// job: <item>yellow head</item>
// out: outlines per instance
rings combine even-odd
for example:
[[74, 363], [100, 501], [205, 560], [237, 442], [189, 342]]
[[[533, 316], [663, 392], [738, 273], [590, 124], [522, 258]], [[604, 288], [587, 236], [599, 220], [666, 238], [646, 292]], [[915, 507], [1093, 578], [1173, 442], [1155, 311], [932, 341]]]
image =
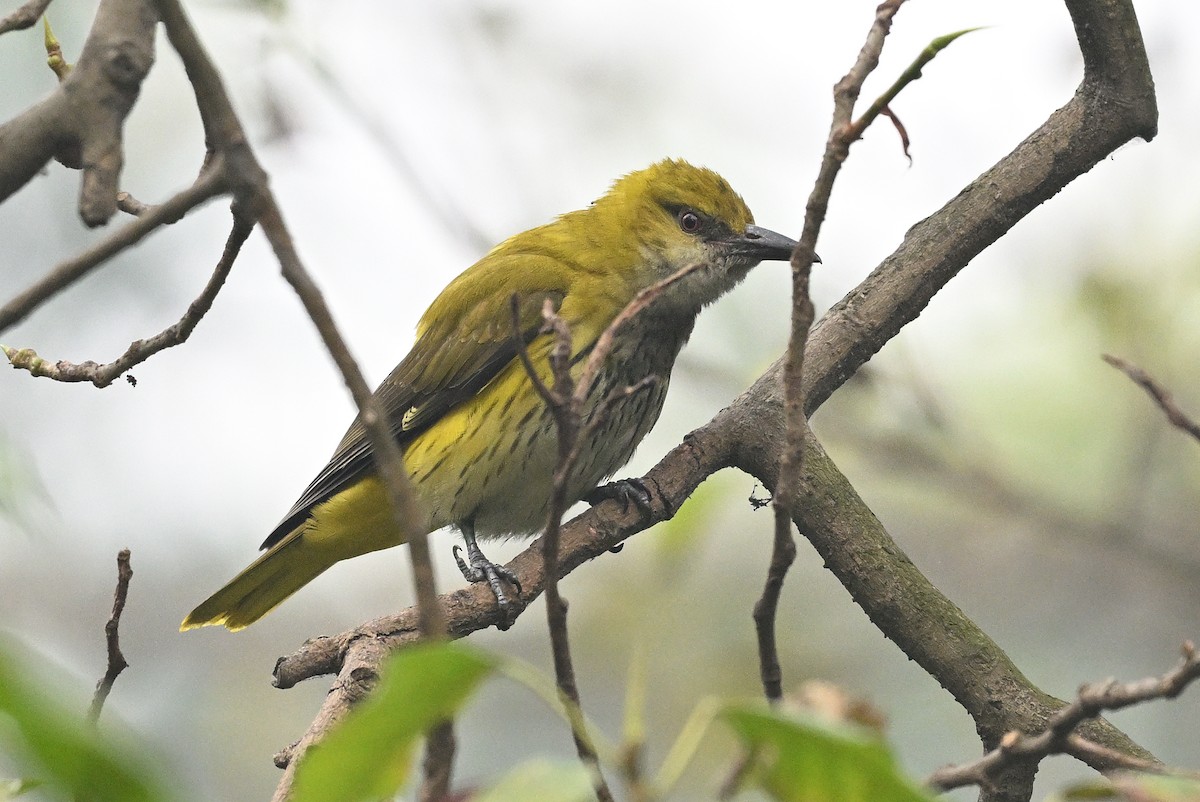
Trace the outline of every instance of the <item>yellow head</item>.
[[580, 277], [596, 278], [611, 292], [618, 288], [626, 301], [638, 291], [694, 263], [703, 266], [662, 297], [659, 308], [671, 306], [694, 313], [733, 287], [754, 265], [764, 260], [787, 260], [796, 243], [789, 238], [753, 225], [753, 216], [744, 201], [718, 173], [679, 160], [667, 159], [618, 179], [607, 193], [585, 209], [568, 213], [553, 222], [520, 234], [494, 249], [493, 255], [538, 252], [552, 257]]

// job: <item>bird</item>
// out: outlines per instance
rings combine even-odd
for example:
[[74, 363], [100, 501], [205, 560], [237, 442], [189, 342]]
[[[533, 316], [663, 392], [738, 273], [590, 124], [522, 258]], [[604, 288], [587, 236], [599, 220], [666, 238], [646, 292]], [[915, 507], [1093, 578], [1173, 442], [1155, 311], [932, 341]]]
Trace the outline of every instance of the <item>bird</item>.
[[[796, 241], [756, 224], [746, 203], [717, 172], [677, 159], [666, 159], [621, 177], [594, 203], [503, 241], [446, 286], [419, 320], [414, 346], [374, 392], [403, 457], [421, 513], [423, 533], [455, 527], [464, 541], [467, 560], [456, 557], [467, 580], [488, 582], [504, 607], [502, 581], [516, 578], [484, 556], [477, 540], [534, 535], [546, 525], [553, 474], [558, 463], [557, 431], [552, 414], [535, 388], [518, 353], [522, 345], [546, 385], [553, 382], [548, 360], [555, 336], [544, 328], [543, 307], [548, 302], [571, 334], [570, 372], [577, 375], [603, 332], [640, 291], [686, 268], [690, 269], [617, 330], [581, 411], [585, 442], [565, 484], [569, 503], [584, 499], [625, 464], [661, 414], [672, 368], [701, 310], [735, 286], [762, 260], [790, 260]], [[412, 534], [396, 525], [362, 420], [356, 417], [331, 457], [260, 547], [265, 553], [188, 614], [180, 630], [220, 624], [235, 632], [255, 622], [338, 561], [406, 543]], [[641, 384], [639, 392], [618, 392]]]

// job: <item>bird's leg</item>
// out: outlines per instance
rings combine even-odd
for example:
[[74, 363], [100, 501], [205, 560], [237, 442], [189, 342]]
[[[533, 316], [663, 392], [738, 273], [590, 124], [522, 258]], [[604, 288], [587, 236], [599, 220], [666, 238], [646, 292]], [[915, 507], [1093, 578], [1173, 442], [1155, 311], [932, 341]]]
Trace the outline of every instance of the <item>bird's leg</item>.
[[453, 548], [453, 554], [456, 562], [465, 579], [474, 583], [486, 581], [494, 594], [502, 615], [502, 624], [497, 626], [503, 630], [507, 629], [515, 618], [517, 611], [505, 593], [501, 581], [506, 580], [514, 586], [519, 596], [523, 589], [517, 577], [506, 568], [491, 561], [483, 554], [476, 541], [473, 522], [462, 522], [459, 527], [465, 543], [466, 559], [459, 553], [463, 550], [456, 544]]
[[[623, 512], [628, 512], [631, 504], [637, 508], [641, 514], [643, 521], [648, 521], [652, 514], [652, 495], [643, 481], [637, 477], [612, 482], [596, 487], [583, 496], [582, 500], [593, 506], [609, 499], [614, 499], [622, 502]], [[609, 550], [614, 553], [618, 553], [624, 547], [624, 543], [620, 543]]]

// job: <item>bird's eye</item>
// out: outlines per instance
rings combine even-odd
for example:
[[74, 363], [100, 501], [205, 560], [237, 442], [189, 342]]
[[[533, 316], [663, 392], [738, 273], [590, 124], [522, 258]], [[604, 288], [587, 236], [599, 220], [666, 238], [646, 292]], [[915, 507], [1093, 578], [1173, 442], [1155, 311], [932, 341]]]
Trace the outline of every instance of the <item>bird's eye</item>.
[[681, 230], [689, 234], [698, 232], [701, 227], [701, 218], [697, 213], [689, 209], [682, 209], [678, 215], [678, 220]]

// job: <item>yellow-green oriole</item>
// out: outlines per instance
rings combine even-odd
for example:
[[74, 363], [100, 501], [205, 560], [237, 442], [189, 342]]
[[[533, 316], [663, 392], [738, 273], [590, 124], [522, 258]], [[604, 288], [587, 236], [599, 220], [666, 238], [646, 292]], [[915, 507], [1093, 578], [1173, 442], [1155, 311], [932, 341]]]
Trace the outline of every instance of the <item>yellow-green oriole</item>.
[[[519, 297], [519, 327], [530, 356], [547, 383], [553, 382], [547, 360], [554, 336], [541, 330], [543, 301], [550, 298], [573, 335], [572, 371], [579, 371], [600, 335], [639, 291], [689, 265], [700, 264], [619, 329], [590, 394], [584, 423], [614, 391], [657, 376], [652, 386], [613, 403], [601, 425], [590, 431], [567, 485], [569, 500], [577, 501], [625, 464], [661, 413], [670, 372], [701, 308], [731, 289], [761, 260], [788, 260], [796, 243], [783, 235], [755, 226], [748, 206], [720, 175], [679, 160], [666, 160], [621, 178], [593, 205], [507, 239], [451, 282], [420, 319], [413, 348], [377, 389], [424, 515], [423, 532], [454, 525], [464, 537], [470, 566], [461, 566], [470, 580], [488, 580], [496, 591], [508, 573], [482, 556], [475, 538], [533, 534], [544, 526], [558, 452], [556, 424], [517, 356], [510, 297]], [[410, 533], [398, 530], [361, 421], [354, 421], [328, 463], [262, 544], [265, 554], [189, 614], [181, 629], [220, 624], [237, 631], [256, 621], [336, 562], [407, 542]]]

